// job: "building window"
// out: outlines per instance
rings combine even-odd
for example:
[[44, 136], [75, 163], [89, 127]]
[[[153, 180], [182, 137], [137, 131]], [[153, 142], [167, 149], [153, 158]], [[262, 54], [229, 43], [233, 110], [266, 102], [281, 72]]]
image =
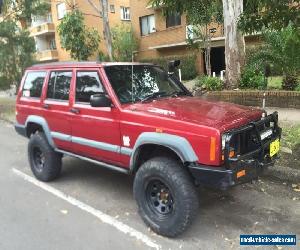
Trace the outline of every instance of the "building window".
[[48, 83], [47, 98], [59, 100], [67, 100], [69, 99], [70, 85], [72, 76], [72, 72], [62, 72], [56, 71], [58, 72], [51, 72], [50, 78]]
[[26, 78], [22, 92], [22, 96], [27, 97], [34, 97], [38, 98], [41, 96], [44, 80], [46, 76], [46, 72], [29, 72]]
[[130, 8], [128, 7], [121, 7], [121, 20], [130, 20]]
[[76, 102], [81, 102], [90, 103], [90, 97], [95, 94], [104, 93], [104, 89], [97, 72], [77, 72], [76, 85]]
[[142, 36], [147, 35], [151, 33], [156, 32], [155, 25], [155, 16], [153, 15], [150, 15], [146, 16], [140, 17], [140, 26], [141, 34]]
[[167, 15], [166, 20], [166, 26], [167, 28], [175, 26], [181, 25], [181, 16], [180, 14], [175, 12], [176, 13], [171, 13]]
[[111, 13], [115, 13], [115, 6], [114, 5], [110, 5], [110, 11]]
[[51, 50], [56, 50], [57, 49], [56, 46], [55, 38], [51, 38], [49, 44], [50, 51]]
[[63, 18], [66, 14], [66, 5], [64, 2], [62, 3], [57, 4], [57, 19], [59, 20]]

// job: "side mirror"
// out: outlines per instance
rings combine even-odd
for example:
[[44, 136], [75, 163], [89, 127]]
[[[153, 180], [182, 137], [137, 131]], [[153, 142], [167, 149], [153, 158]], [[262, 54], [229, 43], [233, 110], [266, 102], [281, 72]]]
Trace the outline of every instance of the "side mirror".
[[101, 94], [95, 94], [90, 97], [90, 105], [93, 107], [111, 107], [112, 103], [110, 98], [106, 95], [103, 93], [99, 93]]
[[169, 62], [168, 65], [168, 72], [172, 74], [173, 73], [174, 73], [176, 68], [180, 65], [181, 61], [179, 60], [173, 60]]

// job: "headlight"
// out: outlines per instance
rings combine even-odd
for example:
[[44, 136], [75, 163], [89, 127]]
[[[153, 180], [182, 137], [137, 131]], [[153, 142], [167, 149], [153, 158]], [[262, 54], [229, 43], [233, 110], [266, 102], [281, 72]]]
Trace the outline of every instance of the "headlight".
[[222, 150], [226, 149], [225, 148], [226, 140], [228, 136], [228, 134], [223, 134], [222, 137]]

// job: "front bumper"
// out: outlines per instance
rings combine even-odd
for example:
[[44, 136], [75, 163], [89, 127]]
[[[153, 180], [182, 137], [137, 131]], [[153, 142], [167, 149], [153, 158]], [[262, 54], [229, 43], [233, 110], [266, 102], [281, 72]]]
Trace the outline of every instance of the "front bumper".
[[203, 185], [220, 189], [225, 190], [232, 186], [250, 182], [257, 179], [269, 166], [273, 166], [275, 161], [276, 156], [273, 159], [267, 162], [262, 163], [257, 160], [253, 159], [244, 160], [236, 162], [234, 169], [228, 169], [224, 166], [220, 167], [200, 165], [195, 163], [189, 165], [189, 169], [197, 185]]
[[15, 130], [18, 134], [22, 136], [27, 137], [26, 127], [25, 126], [21, 124], [16, 123], [14, 124]]
[[[281, 139], [281, 129], [278, 125], [278, 115], [276, 111], [274, 113], [256, 122], [252, 122], [246, 126], [229, 131], [225, 142], [224, 159], [224, 163], [221, 167], [200, 165], [196, 163], [189, 164], [189, 169], [195, 180], [196, 184], [202, 184], [222, 189], [226, 189], [239, 184], [250, 182], [257, 179], [264, 171], [267, 168], [274, 165], [275, 161], [278, 156], [276, 154], [272, 157], [270, 157], [270, 144], [277, 139]], [[231, 144], [236, 136], [245, 137], [250, 130], [255, 136], [256, 140], [256, 147], [250, 151], [232, 158], [229, 155]], [[272, 129], [272, 134], [262, 140], [260, 134], [262, 129]], [[272, 127], [269, 126], [273, 123]]]

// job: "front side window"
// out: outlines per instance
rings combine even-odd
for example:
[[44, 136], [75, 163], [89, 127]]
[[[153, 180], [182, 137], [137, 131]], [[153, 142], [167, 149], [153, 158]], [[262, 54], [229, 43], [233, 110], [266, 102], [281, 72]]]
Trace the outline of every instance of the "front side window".
[[141, 34], [142, 36], [147, 35], [151, 33], [156, 32], [155, 25], [155, 16], [153, 15], [150, 15], [146, 16], [140, 17], [140, 26]]
[[50, 78], [48, 83], [47, 98], [59, 100], [67, 100], [69, 99], [70, 85], [72, 77], [72, 72], [64, 72], [59, 71], [55, 72], [51, 72]]
[[57, 19], [59, 20], [63, 18], [66, 14], [66, 5], [63, 1], [62, 3], [57, 4]]
[[102, 93], [104, 92], [104, 89], [97, 72], [89, 71], [90, 72], [85, 71], [87, 72], [77, 72], [76, 85], [76, 102], [82, 102], [89, 103], [91, 95]]
[[171, 13], [169, 13], [166, 18], [166, 26], [167, 28], [175, 26], [181, 25], [181, 15], [179, 13], [175, 12]]
[[26, 77], [22, 92], [22, 96], [27, 97], [34, 97], [38, 98], [41, 96], [44, 80], [46, 76], [46, 72], [29, 72]]
[[133, 102], [144, 101], [157, 98], [164, 97], [183, 95], [187, 95], [187, 93], [180, 85], [177, 79], [173, 77], [169, 77], [167, 73], [161, 68], [156, 66], [146, 65], [121, 65], [119, 66], [109, 66], [105, 67], [105, 71], [108, 78], [113, 88], [121, 103], [129, 103]]

